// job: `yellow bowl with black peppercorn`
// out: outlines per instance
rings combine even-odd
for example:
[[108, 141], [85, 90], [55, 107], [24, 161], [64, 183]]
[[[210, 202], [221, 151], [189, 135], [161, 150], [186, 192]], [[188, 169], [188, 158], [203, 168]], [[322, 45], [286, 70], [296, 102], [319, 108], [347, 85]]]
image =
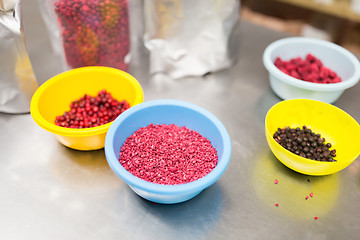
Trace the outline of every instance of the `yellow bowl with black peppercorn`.
[[293, 170], [303, 174], [319, 176], [332, 174], [345, 168], [351, 164], [360, 154], [360, 125], [353, 117], [341, 109], [330, 104], [314, 100], [304, 99], [293, 99], [280, 102], [271, 107], [266, 116], [265, 123], [265, 132], [267, 141], [270, 148], [274, 155], [286, 166]]

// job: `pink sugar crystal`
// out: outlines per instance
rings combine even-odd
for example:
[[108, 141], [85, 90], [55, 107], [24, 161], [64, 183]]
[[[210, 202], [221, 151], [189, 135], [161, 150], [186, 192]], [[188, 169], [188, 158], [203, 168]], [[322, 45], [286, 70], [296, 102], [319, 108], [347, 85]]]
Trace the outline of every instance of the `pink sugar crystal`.
[[158, 125], [151, 124], [146, 127], [143, 127], [134, 132], [134, 134], [127, 138], [120, 150], [119, 162], [125, 169], [134, 175], [144, 180], [155, 183], [169, 185], [181, 184], [194, 181], [205, 176], [215, 168], [218, 160], [217, 152], [208, 139], [202, 136], [197, 132], [189, 129], [185, 126], [179, 127], [173, 124], [167, 125], [164, 124]]

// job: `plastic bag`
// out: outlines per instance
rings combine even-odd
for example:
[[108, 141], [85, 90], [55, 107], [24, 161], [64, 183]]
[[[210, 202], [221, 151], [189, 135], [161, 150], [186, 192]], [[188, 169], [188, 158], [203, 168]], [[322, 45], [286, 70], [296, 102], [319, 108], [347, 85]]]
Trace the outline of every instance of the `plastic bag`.
[[30, 109], [30, 104], [32, 96], [38, 87], [38, 84], [29, 59], [26, 49], [22, 29], [20, 9], [21, 7], [21, 0], [0, 0], [0, 72], [0, 112], [11, 113], [29, 113]]
[[156, 73], [160, 72], [168, 74], [173, 78], [179, 78], [187, 76], [200, 76], [207, 73], [221, 70], [231, 66], [237, 59], [240, 40], [239, 24], [240, 18], [240, 2], [237, 0], [145, 0], [144, 4], [145, 31], [144, 36], [144, 43], [146, 47], [150, 52], [150, 69], [151, 73]]
[[43, 10], [43, 17], [46, 24], [47, 24], [54, 50], [61, 56], [64, 65], [64, 69], [81, 67], [86, 66], [105, 66], [112, 67], [127, 71], [129, 63], [130, 45], [129, 26], [128, 7], [127, 0], [39, 0]]

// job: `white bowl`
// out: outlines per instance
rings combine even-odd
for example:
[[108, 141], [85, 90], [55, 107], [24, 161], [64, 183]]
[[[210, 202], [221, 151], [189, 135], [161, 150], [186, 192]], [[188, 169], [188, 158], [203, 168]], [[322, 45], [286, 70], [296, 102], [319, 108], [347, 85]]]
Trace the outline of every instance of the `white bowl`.
[[[304, 37], [291, 37], [278, 40], [268, 45], [263, 54], [263, 63], [269, 74], [271, 89], [281, 98], [287, 100], [297, 98], [303, 98], [316, 100], [331, 103], [335, 102], [345, 90], [355, 85], [360, 80], [360, 64], [357, 58], [351, 52], [336, 44], [323, 40]], [[298, 57], [305, 59], [309, 53], [322, 61], [323, 65], [336, 72], [343, 82], [327, 84], [322, 84], [303, 81], [290, 76], [279, 70], [274, 64], [275, 59], [279, 57], [283, 60], [289, 60]]]

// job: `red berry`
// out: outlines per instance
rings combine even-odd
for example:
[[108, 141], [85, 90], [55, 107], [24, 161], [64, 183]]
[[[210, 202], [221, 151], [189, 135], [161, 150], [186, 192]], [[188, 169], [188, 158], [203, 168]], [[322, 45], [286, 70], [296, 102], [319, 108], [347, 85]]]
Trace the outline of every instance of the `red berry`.
[[281, 67], [283, 66], [283, 60], [282, 62], [281, 58], [277, 57], [279, 58], [276, 58], [274, 63], [276, 67], [280, 68]]
[[291, 72], [295, 70], [296, 70], [296, 65], [291, 63], [288, 63], [284, 66], [286, 66], [287, 71]]
[[310, 71], [317, 72], [319, 72], [319, 67], [316, 63], [312, 63], [309, 67]]
[[[124, 100], [120, 102], [112, 98], [111, 94], [106, 92], [107, 91], [103, 90], [98, 93], [98, 96], [94, 97], [90, 97], [88, 94], [76, 101], [73, 101], [70, 105], [70, 110], [62, 115], [55, 118], [55, 124], [58, 126], [72, 128], [85, 128], [98, 126], [113, 121], [117, 116], [130, 107], [130, 105]], [[95, 101], [97, 97], [105, 103], [104, 105], [99, 101]]]
[[305, 61], [306, 59], [306, 61], [311, 63], [315, 62], [316, 58], [317, 57], [315, 57], [311, 54], [307, 54]]
[[341, 82], [341, 78], [337, 76], [337, 74], [330, 69], [326, 67], [324, 67], [321, 61], [311, 54], [308, 54], [304, 60], [299, 57], [291, 59], [290, 61], [284, 61], [278, 57], [276, 58], [274, 64], [278, 69], [286, 74], [298, 79], [303, 80], [308, 82], [319, 83], [326, 83], [324, 84]]
[[295, 78], [300, 79], [301, 79], [300, 75], [299, 74], [296, 70], [292, 70], [289, 75]]
[[335, 83], [341, 82], [341, 78], [339, 77], [335, 77], [332, 82]]
[[304, 60], [302, 58], [298, 57], [296, 58], [294, 58], [289, 61], [292, 63], [297, 67], [303, 66], [304, 64]]

